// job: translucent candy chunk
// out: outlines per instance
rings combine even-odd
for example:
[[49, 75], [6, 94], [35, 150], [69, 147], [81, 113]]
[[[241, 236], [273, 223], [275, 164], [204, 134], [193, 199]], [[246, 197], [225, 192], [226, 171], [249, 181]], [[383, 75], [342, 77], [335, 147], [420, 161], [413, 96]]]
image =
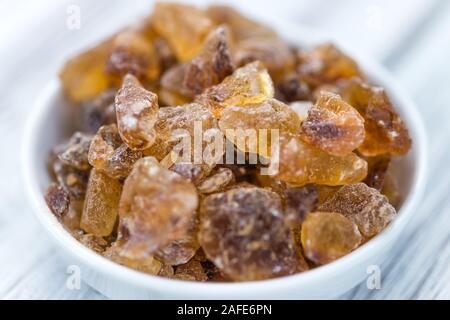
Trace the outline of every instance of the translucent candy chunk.
[[81, 228], [88, 233], [98, 236], [107, 236], [111, 234], [115, 226], [118, 214], [120, 195], [121, 197], [122, 186], [120, 182], [92, 168], [89, 179], [83, 213], [81, 219]]
[[60, 220], [60, 221], [64, 226], [65, 228], [71, 232], [80, 231], [80, 225], [82, 213], [84, 205], [84, 199], [77, 199], [71, 198], [70, 200], [70, 204], [67, 212], [63, 214]]
[[307, 258], [313, 262], [319, 264], [325, 264], [333, 261], [349, 253], [358, 247], [363, 240], [356, 224], [341, 214], [332, 212], [316, 212], [308, 215], [305, 221], [302, 225], [301, 232], [301, 240], [304, 252]]
[[112, 42], [110, 38], [100, 44], [74, 57], [66, 62], [59, 74], [64, 92], [69, 99], [75, 102], [84, 102], [93, 99], [110, 86], [110, 80], [108, 76], [105, 72], [105, 65], [112, 48]]
[[116, 95], [115, 104], [119, 133], [125, 143], [133, 150], [142, 150], [151, 146], [155, 139], [155, 132], [153, 128], [158, 116], [158, 99], [156, 95], [144, 89], [136, 78], [128, 73], [125, 77], [121, 88]]
[[224, 26], [220, 26], [211, 32], [208, 36], [201, 52], [192, 60], [183, 64], [176, 65], [166, 72], [161, 79], [161, 84], [163, 88], [192, 100], [197, 95], [202, 93], [206, 89], [221, 82], [224, 78], [232, 73], [234, 69], [234, 65], [230, 50], [230, 38], [228, 29]]
[[367, 159], [368, 165], [368, 174], [364, 182], [367, 185], [372, 188], [376, 189], [380, 191], [383, 188], [386, 176], [387, 175], [391, 159], [389, 156], [378, 156], [376, 157], [370, 157]]
[[[223, 134], [221, 135], [217, 125], [217, 121], [209, 110], [200, 104], [194, 103], [175, 107], [165, 107], [160, 109], [158, 119], [155, 125], [156, 135], [155, 143], [148, 149], [144, 151], [145, 155], [154, 157], [164, 162], [165, 166], [187, 178], [196, 184], [200, 183], [211, 171], [219, 160], [221, 160], [224, 150]], [[189, 146], [188, 141], [191, 147], [190, 154], [183, 154], [183, 150], [178, 150]], [[223, 141], [218, 141], [216, 149], [216, 139]], [[211, 137], [211, 142], [206, 138]], [[201, 143], [201, 149], [198, 143]]]
[[250, 19], [242, 15], [238, 12], [232, 8], [227, 6], [221, 5], [213, 5], [208, 7], [207, 12], [210, 17], [218, 24], [225, 24], [229, 25], [233, 33], [233, 36], [238, 40], [242, 40], [250, 38], [276, 38], [277, 36], [275, 32], [268, 27]]
[[225, 78], [221, 83], [206, 90], [201, 95], [197, 96], [196, 101], [208, 107], [213, 112], [216, 117], [220, 118], [221, 113], [226, 106], [243, 106], [249, 104], [255, 104], [260, 103], [274, 96], [274, 89], [272, 81], [267, 71], [261, 63], [257, 61], [246, 65], [234, 71], [233, 74]]
[[356, 76], [364, 78], [356, 62], [345, 54], [332, 44], [324, 44], [307, 51], [301, 51], [299, 54], [300, 63], [298, 69], [301, 78], [311, 86], [316, 87], [323, 84], [333, 83], [341, 79], [349, 79]]
[[318, 209], [322, 211], [329, 211], [341, 213], [349, 219], [357, 224], [360, 231], [365, 238], [370, 238], [381, 232], [396, 216], [396, 209], [389, 203], [387, 198], [378, 191], [369, 187], [363, 183], [345, 185], [324, 203]]
[[123, 256], [133, 259], [141, 259], [149, 256], [168, 245], [173, 241], [183, 238], [187, 234], [198, 205], [198, 196], [194, 185], [176, 173], [161, 167], [153, 157], [145, 157], [136, 162], [131, 173], [125, 181], [120, 202], [119, 245]]
[[[270, 151], [272, 130], [275, 129], [279, 131], [275, 134], [295, 134], [299, 132], [300, 128], [300, 121], [296, 113], [288, 106], [274, 99], [271, 99], [261, 103], [243, 106], [232, 106], [225, 108], [219, 121], [219, 126], [229, 140], [233, 142], [240, 151], [256, 153], [265, 156], [270, 156]], [[241, 142], [242, 138], [246, 140]]]
[[175, 266], [187, 263], [193, 258], [200, 246], [198, 242], [197, 236], [198, 232], [198, 220], [195, 215], [193, 220], [192, 218], [191, 224], [186, 235], [181, 238], [174, 241], [167, 246], [161, 249], [157, 252], [155, 256], [163, 263], [168, 265]]
[[223, 168], [219, 168], [202, 182], [198, 187], [198, 190], [200, 193], [207, 194], [215, 193], [223, 190], [229, 185], [233, 183], [234, 179], [234, 175], [232, 169], [221, 167]]
[[341, 83], [341, 93], [343, 98], [355, 108], [358, 110], [365, 120], [365, 140], [358, 150], [363, 156], [374, 156], [386, 154], [401, 156], [407, 153], [411, 147], [411, 141], [407, 127], [399, 116], [383, 88], [371, 86], [356, 78]]
[[249, 38], [251, 39], [244, 40], [238, 43], [235, 56], [236, 58], [236, 63], [241, 66], [254, 61], [261, 61], [267, 68], [269, 73], [273, 79], [277, 79], [281, 77], [286, 73], [294, 70], [295, 68], [296, 58], [294, 52], [285, 42], [280, 39], [266, 38]]
[[207, 196], [204, 200], [201, 209], [201, 221], [199, 237], [200, 243], [208, 258], [223, 272], [233, 280], [244, 281], [267, 279], [290, 274], [300, 271], [300, 265], [298, 251], [295, 245], [291, 231], [285, 221], [279, 196], [275, 193], [265, 189], [257, 188], [236, 188], [228, 191]]
[[338, 156], [345, 156], [349, 154], [363, 143], [365, 133], [364, 124], [364, 120], [358, 112], [338, 95], [328, 92], [322, 92], [315, 105], [309, 110], [307, 119], [302, 124], [302, 136], [306, 141], [315, 146], [330, 154]]
[[297, 73], [293, 72], [286, 74], [279, 79], [275, 80], [275, 97], [280, 100], [286, 103], [291, 102], [304, 101], [311, 100], [312, 96], [311, 90], [308, 84], [301, 79]]
[[143, 258], [138, 258], [134, 259], [121, 255], [121, 248], [116, 244], [118, 243], [113, 243], [111, 247], [107, 248], [103, 255], [106, 258], [120, 264], [136, 270], [142, 272], [154, 275], [158, 275], [161, 271], [163, 267], [163, 264], [152, 256], [150, 256]]
[[400, 207], [402, 203], [402, 196], [396, 179], [393, 175], [392, 172], [388, 171], [384, 178], [383, 188], [382, 186], [381, 193], [384, 195], [388, 198], [390, 204], [397, 210], [399, 210]]
[[317, 148], [302, 141], [299, 137], [293, 136], [280, 136], [279, 153], [273, 154], [271, 159], [270, 172], [275, 173], [275, 177], [286, 182], [299, 186], [307, 184], [320, 184], [332, 186], [343, 185], [362, 181], [367, 176], [367, 162], [352, 153], [346, 156], [339, 157], [331, 155]]
[[200, 261], [192, 259], [188, 263], [177, 266], [175, 271], [174, 278], [176, 279], [190, 281], [207, 281], [208, 277], [205, 272]]
[[155, 5], [151, 20], [152, 25], [158, 34], [162, 35], [167, 41], [178, 59], [183, 62], [190, 60], [199, 52], [206, 37], [212, 29], [214, 25], [210, 18], [200, 9], [188, 5], [172, 3], [165, 3], [159, 2]]
[[77, 240], [81, 242], [83, 245], [92, 250], [98, 253], [103, 253], [108, 245], [108, 243], [103, 237], [97, 236], [90, 234], [85, 234], [84, 233], [76, 235]]
[[89, 170], [79, 170], [72, 166], [67, 165], [62, 162], [58, 158], [53, 164], [53, 171], [55, 175], [58, 182], [69, 192], [70, 196], [76, 199], [81, 199], [85, 196], [87, 184], [89, 176]]
[[79, 132], [75, 132], [69, 140], [65, 147], [58, 155], [59, 159], [65, 164], [73, 167], [80, 170], [88, 170], [90, 167], [88, 160], [88, 153], [92, 137], [93, 136]]
[[124, 76], [129, 73], [144, 81], [150, 81], [156, 79], [159, 75], [160, 70], [159, 67], [158, 55], [152, 43], [142, 34], [135, 28], [128, 28], [115, 36], [113, 42], [113, 48], [106, 67], [106, 71], [110, 74], [120, 79]]
[[66, 214], [69, 210], [70, 199], [68, 193], [62, 186], [55, 183], [51, 183], [48, 187], [45, 193], [45, 200], [49, 208], [57, 217], [61, 217]]
[[317, 208], [318, 202], [318, 194], [317, 187], [313, 185], [309, 185], [302, 187], [288, 187], [284, 190], [285, 208], [285, 212], [290, 222], [294, 225], [299, 225], [305, 220], [307, 216], [310, 212], [314, 212]]
[[81, 108], [80, 127], [83, 132], [86, 132], [91, 134], [95, 134], [101, 126], [116, 123], [116, 114], [114, 105], [114, 101], [116, 93], [116, 90], [111, 89], [105, 91], [101, 93], [96, 97], [92, 100], [82, 104], [80, 107]]
[[118, 132], [117, 126], [114, 124], [101, 127], [92, 140], [89, 151], [89, 163], [98, 170], [106, 174], [115, 179], [126, 178], [130, 172], [134, 163], [142, 157], [142, 152], [133, 150], [123, 143]]

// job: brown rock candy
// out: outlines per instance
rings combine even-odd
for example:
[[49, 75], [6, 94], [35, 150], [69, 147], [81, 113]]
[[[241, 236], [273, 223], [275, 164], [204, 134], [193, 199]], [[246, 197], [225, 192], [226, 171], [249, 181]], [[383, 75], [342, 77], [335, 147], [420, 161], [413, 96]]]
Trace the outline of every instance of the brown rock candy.
[[117, 243], [113, 243], [113, 245], [106, 249], [106, 250], [103, 254], [104, 257], [115, 262], [138, 271], [153, 275], [157, 275], [161, 272], [163, 268], [163, 264], [152, 256], [147, 257], [139, 259], [138, 258], [134, 259], [121, 255], [121, 249], [117, 245]]
[[94, 98], [110, 86], [110, 79], [105, 72], [105, 65], [112, 48], [112, 40], [108, 39], [98, 45], [83, 52], [67, 61], [61, 70], [59, 75], [64, 92], [69, 99], [74, 102], [84, 102]]
[[309, 110], [307, 119], [302, 124], [302, 137], [309, 143], [317, 147], [330, 154], [338, 156], [345, 156], [349, 154], [363, 143], [365, 133], [364, 124], [364, 120], [358, 112], [338, 95], [328, 92], [322, 92], [315, 105]]
[[285, 212], [290, 222], [294, 225], [300, 225], [305, 220], [307, 216], [310, 212], [314, 212], [317, 208], [318, 202], [318, 193], [316, 185], [308, 185], [303, 187], [288, 187], [284, 190], [285, 208]]
[[156, 32], [165, 38], [179, 61], [184, 62], [190, 60], [199, 52], [206, 37], [213, 28], [214, 24], [204, 11], [195, 7], [183, 4], [169, 3], [164, 3], [160, 2], [155, 4], [151, 20], [152, 25]]
[[110, 55], [106, 67], [106, 71], [111, 75], [118, 78], [120, 83], [122, 78], [127, 74], [132, 74], [139, 79], [143, 81], [150, 81], [156, 79], [159, 75], [160, 71], [159, 66], [158, 56], [152, 42], [148, 41], [148, 39], [135, 28], [129, 28], [120, 32], [114, 37], [111, 54]]
[[[211, 171], [222, 156], [224, 151], [221, 147], [216, 153], [207, 151], [213, 149], [207, 149], [209, 142], [203, 139], [209, 134], [223, 140], [223, 137], [219, 131], [216, 120], [210, 111], [205, 107], [197, 103], [173, 107], [165, 107], [160, 109], [158, 119], [155, 125], [156, 137], [155, 143], [148, 149], [144, 151], [145, 155], [154, 157], [164, 162], [165, 166], [185, 177], [196, 184], [200, 183]], [[184, 141], [183, 139], [190, 141], [191, 150], [190, 159], [185, 159], [181, 153], [185, 150], [174, 150], [175, 147]], [[201, 144], [201, 149], [196, 143], [195, 137], [196, 135]]]
[[299, 137], [291, 136], [281, 136], [279, 146], [279, 159], [275, 153], [271, 159], [270, 172], [274, 174], [276, 178], [295, 185], [300, 186], [308, 184], [320, 184], [332, 186], [343, 185], [362, 181], [367, 176], [367, 163], [362, 159], [353, 153], [346, 156], [340, 157], [331, 155], [317, 148], [302, 141]]
[[58, 154], [59, 159], [66, 165], [73, 167], [79, 170], [89, 170], [90, 166], [88, 159], [88, 155], [89, 147], [93, 136], [79, 132], [75, 132], [71, 137], [63, 149]]
[[199, 192], [203, 194], [209, 194], [218, 192], [223, 191], [226, 187], [234, 182], [234, 175], [232, 170], [228, 168], [223, 167], [219, 168], [197, 186]]
[[184, 264], [177, 266], [175, 271], [174, 278], [176, 279], [190, 281], [207, 281], [208, 277], [205, 272], [200, 261], [198, 261], [193, 259], [188, 262]]
[[133, 150], [142, 150], [151, 146], [155, 139], [155, 135], [154, 126], [158, 116], [158, 99], [156, 95], [144, 89], [136, 78], [130, 74], [125, 76], [121, 89], [118, 92], [115, 99], [115, 105], [117, 118], [117, 122], [119, 133], [123, 141]]
[[368, 186], [372, 188], [376, 189], [380, 191], [383, 188], [386, 176], [388, 172], [391, 160], [390, 156], [378, 156], [376, 157], [371, 157], [367, 158], [368, 166], [368, 174], [364, 182]]
[[57, 217], [61, 217], [67, 213], [69, 209], [70, 200], [69, 193], [60, 185], [56, 183], [51, 183], [47, 188], [45, 195], [45, 200], [49, 208]]
[[232, 73], [234, 69], [234, 65], [230, 50], [230, 45], [229, 32], [226, 26], [220, 26], [209, 33], [206, 39], [201, 52], [195, 58], [188, 62], [176, 65], [167, 71], [163, 76], [161, 80], [162, 88], [171, 91], [178, 95], [184, 96], [188, 99], [193, 99], [196, 95], [200, 94], [206, 89], [221, 82], [224, 78]]
[[53, 164], [53, 171], [59, 184], [63, 186], [74, 199], [83, 199], [85, 195], [89, 176], [89, 170], [80, 170], [73, 167], [65, 164], [58, 159]]
[[229, 25], [232, 31], [234, 36], [238, 41], [251, 38], [276, 38], [277, 36], [273, 30], [266, 26], [250, 19], [242, 15], [237, 11], [230, 7], [222, 5], [213, 5], [208, 7], [207, 12], [209, 17], [210, 17], [218, 24], [225, 24]]
[[313, 262], [319, 264], [325, 264], [333, 261], [349, 253], [355, 249], [360, 245], [362, 238], [360, 233], [356, 224], [341, 214], [332, 212], [316, 212], [308, 215], [301, 228], [301, 241], [306, 257]]
[[236, 188], [228, 191], [207, 196], [204, 200], [201, 207], [201, 221], [199, 237], [200, 243], [207, 256], [221, 271], [234, 280], [245, 281], [267, 279], [290, 274], [301, 271], [299, 256], [290, 230], [284, 219], [280, 198], [276, 193], [260, 188]]
[[280, 39], [266, 38], [249, 38], [238, 43], [235, 56], [237, 65], [241, 66], [254, 61], [261, 61], [267, 68], [269, 73], [273, 79], [281, 78], [284, 74], [294, 70], [295, 68], [296, 58], [294, 53], [286, 43]]
[[195, 215], [191, 222], [191, 224], [186, 234], [181, 238], [174, 241], [165, 247], [159, 250], [155, 255], [157, 259], [167, 265], [175, 266], [184, 264], [189, 262], [193, 258], [200, 246], [198, 242], [197, 236], [198, 232], [198, 219]]
[[341, 84], [341, 94], [344, 99], [360, 112], [365, 120], [365, 140], [358, 150], [363, 156], [374, 156], [386, 154], [400, 156], [406, 154], [411, 147], [411, 141], [407, 127], [397, 113], [392, 103], [383, 88], [368, 85], [359, 79], [355, 78]]
[[115, 179], [126, 178], [131, 171], [133, 164], [142, 157], [142, 152], [133, 150], [123, 143], [115, 124], [104, 126], [102, 126], [92, 140], [89, 151], [89, 162], [93, 167], [102, 172]]
[[112, 178], [94, 169], [91, 172], [89, 179], [81, 222], [81, 228], [88, 233], [98, 236], [107, 236], [111, 234], [115, 226], [118, 214], [118, 209], [122, 188], [121, 183], [117, 180]]
[[299, 56], [300, 63], [298, 67], [298, 71], [302, 79], [312, 87], [316, 87], [325, 84], [334, 83], [341, 79], [349, 79], [356, 76], [364, 78], [355, 61], [332, 44], [324, 44], [305, 51], [300, 51]]
[[[223, 110], [219, 123], [219, 127], [229, 140], [233, 142], [240, 151], [247, 152], [257, 153], [263, 156], [269, 157], [270, 153], [272, 129], [278, 130], [277, 135], [288, 134], [295, 134], [299, 132], [300, 128], [300, 121], [296, 113], [287, 105], [274, 99], [270, 99], [261, 103], [242, 106], [229, 106]], [[245, 141], [240, 142], [243, 137]], [[246, 130], [250, 130], [248, 135]]]
[[101, 93], [92, 100], [88, 101], [84, 103], [79, 107], [81, 108], [80, 127], [81, 131], [86, 132], [90, 134], [95, 134], [101, 126], [116, 123], [116, 114], [114, 105], [114, 101], [116, 93], [116, 90], [110, 89]]
[[120, 202], [119, 242], [122, 256], [132, 259], [140, 259], [151, 256], [158, 250], [163, 248], [172, 242], [185, 236], [188, 231], [198, 205], [198, 198], [196, 190], [192, 183], [176, 173], [161, 167], [153, 157], [147, 157], [139, 160], [134, 166], [132, 171], [125, 181]]
[[280, 78], [275, 81], [275, 97], [280, 100], [286, 103], [291, 102], [311, 100], [312, 96], [311, 90], [306, 82], [303, 81], [298, 74], [294, 72], [289, 72], [291, 73], [287, 73]]
[[357, 184], [350, 184], [343, 187], [318, 208], [321, 211], [339, 212], [355, 223], [356, 223], [362, 235], [366, 238], [370, 238], [381, 232], [396, 216], [396, 209], [389, 203], [387, 198], [378, 191], [362, 183]]
[[197, 102], [206, 106], [210, 109], [217, 118], [220, 118], [221, 113], [225, 107], [232, 106], [242, 106], [250, 104], [258, 104], [274, 96], [274, 89], [272, 81], [266, 69], [261, 63], [257, 61], [246, 65], [234, 71], [233, 74], [227, 77], [219, 84], [209, 88], [196, 98]]

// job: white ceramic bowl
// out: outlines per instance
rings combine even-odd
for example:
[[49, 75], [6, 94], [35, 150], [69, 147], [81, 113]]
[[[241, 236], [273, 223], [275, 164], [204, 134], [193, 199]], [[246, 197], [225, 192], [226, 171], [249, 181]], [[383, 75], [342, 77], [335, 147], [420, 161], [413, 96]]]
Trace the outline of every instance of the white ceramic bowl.
[[[372, 81], [385, 87], [409, 129], [413, 142], [413, 147], [409, 154], [395, 163], [401, 190], [405, 200], [397, 218], [379, 235], [352, 253], [332, 263], [304, 273], [271, 280], [241, 283], [201, 283], [173, 280], [144, 274], [119, 265], [108, 260], [88, 249], [75, 240], [60, 224], [46, 206], [43, 196], [44, 191], [49, 182], [45, 162], [48, 151], [71, 133], [71, 117], [57, 80], [52, 81], [42, 93], [33, 108], [26, 129], [23, 147], [23, 170], [28, 196], [39, 219], [45, 228], [62, 248], [62, 252], [68, 256], [70, 262], [80, 265], [82, 280], [108, 297], [117, 298], [159, 299], [163, 298], [182, 299], [287, 299], [334, 298], [347, 291], [366, 279], [368, 266], [380, 265], [387, 256], [392, 246], [401, 235], [404, 227], [414, 214], [416, 206], [421, 199], [425, 183], [426, 160], [425, 135], [421, 119], [414, 104], [382, 67], [375, 63], [358, 56], [347, 47], [337, 44], [355, 58]], [[287, 40], [299, 46], [308, 46], [329, 40], [333, 40], [305, 27], [281, 21], [272, 23], [268, 22]]]

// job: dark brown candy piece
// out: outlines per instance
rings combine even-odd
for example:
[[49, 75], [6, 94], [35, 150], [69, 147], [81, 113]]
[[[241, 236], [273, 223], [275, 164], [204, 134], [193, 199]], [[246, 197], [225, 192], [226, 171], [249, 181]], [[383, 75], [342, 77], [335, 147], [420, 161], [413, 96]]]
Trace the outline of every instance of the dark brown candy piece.
[[288, 218], [294, 225], [298, 225], [302, 223], [310, 212], [314, 212], [317, 208], [318, 202], [318, 193], [316, 185], [308, 185], [303, 187], [287, 187], [284, 192], [285, 206], [285, 212]]
[[88, 153], [92, 137], [93, 136], [79, 132], [75, 132], [69, 140], [65, 146], [65, 148], [58, 153], [59, 159], [65, 164], [73, 167], [79, 170], [89, 170], [90, 166], [88, 159]]
[[59, 218], [66, 214], [69, 210], [70, 198], [68, 193], [62, 186], [55, 183], [51, 183], [48, 187], [45, 193], [45, 200], [50, 210]]
[[385, 180], [389, 167], [391, 160], [389, 156], [379, 156], [375, 157], [370, 157], [367, 159], [368, 165], [368, 174], [364, 182], [370, 187], [376, 189], [380, 191], [383, 188]]
[[92, 100], [84, 103], [80, 106], [82, 110], [81, 112], [80, 127], [83, 132], [86, 132], [91, 134], [95, 134], [101, 126], [111, 124], [116, 122], [116, 114], [114, 105], [114, 101], [116, 93], [116, 90], [111, 89], [103, 92], [96, 97]]
[[365, 140], [358, 150], [363, 156], [392, 155], [400, 156], [407, 153], [411, 147], [411, 141], [407, 127], [397, 113], [385, 90], [380, 87], [372, 86], [357, 78], [354, 78], [349, 81], [344, 81], [340, 83], [342, 97], [357, 110], [363, 117], [365, 121]]
[[83, 199], [86, 192], [87, 184], [89, 176], [89, 170], [80, 170], [73, 167], [65, 164], [58, 159], [53, 165], [53, 171], [56, 177], [58, 182], [69, 192], [70, 196], [76, 199]]
[[201, 93], [210, 86], [220, 83], [224, 78], [232, 73], [234, 69], [234, 65], [230, 51], [230, 42], [228, 29], [224, 26], [220, 26], [209, 34], [206, 40], [202, 50], [195, 58], [188, 62], [176, 65], [166, 72], [161, 79], [162, 88], [183, 96], [189, 99], [193, 99], [197, 95]]
[[301, 271], [298, 252], [290, 229], [285, 221], [279, 196], [275, 193], [265, 189], [257, 188], [235, 188], [225, 192], [211, 195], [205, 198], [201, 207], [201, 221], [199, 237], [200, 243], [208, 258], [222, 271], [233, 280], [244, 281], [267, 279], [290, 274]]
[[275, 82], [275, 97], [280, 100], [286, 103], [288, 102], [292, 102], [308, 100], [312, 99], [312, 94], [308, 84], [302, 80], [297, 73], [288, 73], [276, 81]]
[[387, 198], [375, 189], [369, 187], [363, 183], [345, 185], [318, 208], [320, 211], [335, 212], [340, 213], [357, 224], [361, 233], [365, 238], [369, 239], [382, 231], [396, 216], [396, 209], [389, 203]]
[[123, 143], [118, 132], [117, 126], [114, 124], [101, 127], [92, 140], [89, 151], [88, 159], [90, 164], [98, 170], [108, 175], [112, 178], [118, 179], [127, 177], [131, 170], [133, 165], [138, 159], [142, 157], [142, 152], [133, 150]]
[[192, 259], [188, 262], [184, 264], [180, 265], [176, 267], [174, 277], [175, 279], [191, 281], [207, 281], [208, 277], [205, 272], [200, 261]]

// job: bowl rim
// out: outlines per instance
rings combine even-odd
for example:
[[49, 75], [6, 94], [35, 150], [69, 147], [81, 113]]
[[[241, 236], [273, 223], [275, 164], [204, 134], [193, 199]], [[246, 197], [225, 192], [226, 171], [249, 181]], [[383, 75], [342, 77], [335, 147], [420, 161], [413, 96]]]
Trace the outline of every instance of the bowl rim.
[[308, 45], [325, 42], [330, 40], [357, 61], [363, 71], [376, 83], [384, 87], [398, 106], [398, 110], [409, 129], [416, 150], [414, 158], [415, 170], [410, 191], [398, 213], [397, 217], [385, 230], [365, 244], [349, 254], [329, 264], [305, 272], [273, 279], [256, 281], [221, 283], [210, 282], [206, 283], [177, 280], [145, 274], [120, 265], [107, 259], [84, 246], [75, 239], [69, 232], [65, 230], [48, 208], [46, 204], [38, 182], [38, 174], [35, 169], [33, 146], [38, 142], [36, 133], [42, 125], [43, 119], [54, 106], [50, 101], [60, 92], [61, 87], [57, 78], [52, 79], [43, 90], [37, 99], [26, 123], [22, 146], [22, 172], [27, 194], [34, 211], [39, 220], [60, 246], [91, 268], [114, 278], [144, 289], [151, 289], [179, 294], [182, 290], [188, 298], [190, 293], [199, 292], [211, 298], [228, 296], [235, 298], [236, 294], [248, 295], [262, 290], [267, 291], [289, 290], [288, 288], [297, 288], [308, 287], [320, 281], [327, 281], [348, 270], [360, 261], [364, 260], [398, 235], [411, 218], [418, 203], [423, 195], [426, 181], [427, 161], [426, 135], [422, 119], [415, 104], [383, 66], [353, 51], [350, 47], [335, 39], [327, 38], [321, 33], [316, 30], [300, 24], [283, 21], [265, 21], [279, 32], [281, 37], [287, 35], [279, 30], [289, 30], [288, 38], [292, 38], [297, 45]]

